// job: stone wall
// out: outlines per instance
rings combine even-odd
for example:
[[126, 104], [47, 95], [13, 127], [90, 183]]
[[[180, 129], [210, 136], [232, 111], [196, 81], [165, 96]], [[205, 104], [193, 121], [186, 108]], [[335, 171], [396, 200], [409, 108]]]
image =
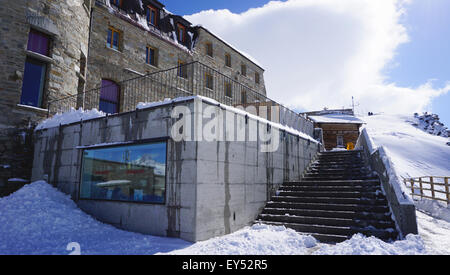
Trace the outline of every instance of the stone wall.
[[[198, 30], [198, 37], [194, 49], [194, 59], [214, 69], [236, 81], [243, 84], [248, 87], [261, 94], [266, 96], [266, 92], [264, 78], [264, 70], [228, 44], [201, 26]], [[212, 43], [213, 52], [213, 56], [208, 56], [206, 48], [208, 43]], [[229, 54], [231, 58], [231, 67], [226, 66], [225, 59], [225, 54]], [[245, 77], [241, 73], [241, 66], [243, 63], [247, 68], [247, 73]], [[255, 73], [259, 73], [260, 79], [258, 85], [255, 80]]]
[[[76, 94], [79, 84], [79, 70], [81, 53], [87, 54], [87, 50], [89, 30], [89, 9], [83, 5], [84, 0], [68, 0], [54, 1], [48, 0], [32, 1], [18, 0], [9, 2], [0, 7], [0, 58], [1, 62], [0, 67], [0, 108], [4, 111], [0, 119], [0, 141], [1, 147], [6, 147], [6, 151], [0, 155], [0, 164], [10, 164], [19, 158], [14, 151], [14, 140], [21, 136], [23, 132], [29, 131], [37, 122], [46, 117], [47, 100], [61, 97], [67, 95]], [[25, 59], [32, 58], [48, 63], [42, 105], [35, 108], [19, 105], [21, 97], [22, 85], [24, 75]], [[39, 56], [27, 51], [28, 34], [31, 28], [46, 33], [51, 37], [50, 56], [46, 57]], [[29, 172], [18, 168], [18, 172], [8, 176], [26, 177]], [[25, 161], [30, 162], [30, 158]]]
[[[168, 40], [168, 38], [147, 30], [139, 26], [139, 24], [131, 19], [126, 20], [103, 5], [96, 5], [93, 12], [91, 40], [90, 44], [87, 81], [87, 90], [100, 87], [102, 79], [108, 79], [117, 82], [137, 77], [141, 75], [171, 68], [178, 67], [178, 61], [189, 62], [193, 60], [190, 51], [183, 47], [177, 46], [175, 42]], [[112, 27], [120, 32], [119, 50], [117, 50], [107, 47], [107, 37], [108, 27]], [[157, 62], [156, 66], [150, 65], [146, 63], [146, 49], [147, 45], [157, 49]]]

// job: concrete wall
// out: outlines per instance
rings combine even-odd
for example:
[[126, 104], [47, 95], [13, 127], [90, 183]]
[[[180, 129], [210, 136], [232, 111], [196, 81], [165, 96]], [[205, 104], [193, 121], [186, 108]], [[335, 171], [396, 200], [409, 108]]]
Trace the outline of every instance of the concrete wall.
[[[299, 180], [305, 169], [319, 149], [318, 144], [288, 133], [280, 132], [276, 135], [281, 139], [279, 145], [274, 152], [262, 152], [261, 148], [264, 143], [259, 137], [255, 140], [251, 139], [255, 129], [249, 125], [257, 125], [256, 131], [267, 131], [267, 123], [258, 123], [250, 118], [245, 124], [245, 117], [241, 114], [232, 113], [240, 124], [233, 125], [245, 125], [245, 141], [225, 141], [219, 136], [229, 134], [231, 128], [225, 127], [226, 121], [222, 120], [216, 125], [224, 125], [224, 130], [213, 131], [217, 134], [217, 140], [209, 141], [184, 141], [176, 142], [172, 139], [168, 139], [166, 204], [160, 205], [79, 200], [79, 190], [82, 147], [107, 143], [135, 141], [148, 139], [168, 137], [172, 126], [177, 120], [170, 117], [174, 106], [187, 106], [193, 115], [191, 122], [199, 120], [205, 125], [213, 119], [203, 116], [203, 112], [197, 108], [213, 108], [213, 113], [217, 114], [224, 109], [196, 99], [152, 108], [83, 122], [44, 130], [36, 132], [36, 146], [33, 171], [33, 180], [46, 179], [65, 193], [70, 194], [82, 209], [100, 220], [124, 229], [154, 235], [179, 237], [191, 241], [200, 241], [232, 232], [252, 223], [276, 188], [285, 181]], [[202, 128], [192, 123], [190, 131], [194, 132]]]
[[[196, 142], [176, 142], [168, 140], [166, 204], [160, 205], [78, 200], [80, 179], [82, 150], [78, 146], [89, 146], [106, 143], [125, 142], [167, 137], [173, 121], [171, 117], [171, 106], [162, 108], [142, 110], [138, 113], [132, 112], [88, 121], [60, 127], [48, 129], [36, 132], [36, 137], [33, 173], [33, 180], [44, 179], [64, 192], [71, 195], [82, 209], [102, 221], [127, 230], [155, 235], [180, 237], [187, 240], [195, 240], [195, 210], [196, 201], [195, 197], [196, 165], [195, 161], [196, 147]], [[194, 105], [190, 103], [188, 107]]]
[[[259, 132], [267, 131], [267, 125], [250, 118], [245, 125], [246, 141], [236, 141], [198, 142], [197, 168], [197, 240], [204, 240], [232, 232], [251, 224], [280, 185], [286, 181], [300, 180], [306, 168], [318, 152], [319, 148], [318, 144], [281, 131], [276, 135], [280, 142], [275, 151], [271, 152], [263, 152], [261, 146], [265, 143], [261, 140]], [[254, 125], [258, 134], [257, 141], [252, 141], [250, 136], [254, 130]], [[241, 114], [235, 114], [235, 121], [243, 122], [246, 118]], [[217, 140], [221, 140], [227, 133], [217, 133]], [[224, 112], [220, 107], [214, 106], [214, 113]], [[225, 118], [220, 124], [229, 132]], [[239, 123], [235, 123], [232, 132], [236, 134]], [[204, 123], [208, 122], [204, 118]]]
[[410, 196], [408, 196], [406, 192], [402, 191], [402, 183], [398, 178], [390, 161], [383, 147], [375, 148], [365, 128], [363, 130], [357, 141], [356, 147], [363, 150], [365, 162], [379, 175], [385, 193], [398, 230], [403, 238], [410, 234], [417, 234], [418, 232], [417, 222], [414, 202]]

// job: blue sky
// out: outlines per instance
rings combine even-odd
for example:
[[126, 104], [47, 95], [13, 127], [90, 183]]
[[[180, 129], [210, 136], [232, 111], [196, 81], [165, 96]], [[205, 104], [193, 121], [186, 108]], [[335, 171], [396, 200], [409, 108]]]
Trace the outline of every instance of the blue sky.
[[[433, 88], [443, 88], [450, 78], [450, 0], [414, 0], [406, 6], [406, 12], [401, 21], [402, 25], [406, 28], [410, 41], [400, 45], [397, 49], [395, 59], [383, 70], [387, 82], [392, 82], [401, 87], [415, 88], [432, 79]], [[187, 6], [185, 0], [162, 0], [167, 9], [176, 14], [187, 15], [210, 9], [227, 9], [234, 13], [240, 13], [252, 8], [261, 6], [269, 2], [265, 0], [191, 0]], [[448, 128], [450, 124], [450, 93], [434, 99], [430, 110], [439, 115]]]

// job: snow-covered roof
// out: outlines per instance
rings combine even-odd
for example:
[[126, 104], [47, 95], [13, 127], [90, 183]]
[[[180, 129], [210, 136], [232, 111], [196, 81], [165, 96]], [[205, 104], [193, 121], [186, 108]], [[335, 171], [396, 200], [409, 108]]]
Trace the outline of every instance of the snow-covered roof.
[[314, 116], [309, 116], [310, 119], [317, 123], [322, 123], [341, 124], [364, 124], [364, 121], [361, 120], [356, 117], [351, 115], [337, 114], [326, 114], [328, 115]]

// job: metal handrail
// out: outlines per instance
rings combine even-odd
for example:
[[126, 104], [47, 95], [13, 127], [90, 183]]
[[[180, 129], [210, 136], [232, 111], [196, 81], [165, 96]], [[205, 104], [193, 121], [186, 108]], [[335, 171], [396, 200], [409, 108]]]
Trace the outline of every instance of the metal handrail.
[[[146, 102], [159, 101], [169, 97], [173, 98], [182, 96], [201, 95], [212, 98], [223, 104], [233, 106], [268, 104], [267, 106], [278, 106], [290, 117], [295, 117], [294, 121], [285, 122], [285, 124], [292, 123], [301, 125], [287, 125], [312, 136], [313, 127], [313, 123], [310, 119], [295, 112], [271, 99], [248, 86], [198, 61], [194, 61], [189, 63], [128, 79], [117, 83], [121, 90], [122, 97], [120, 101], [121, 107], [119, 112], [124, 112], [133, 110], [139, 102]], [[101, 85], [79, 94], [67, 96], [48, 101], [48, 116], [55, 113], [68, 111], [72, 108], [78, 109], [79, 108], [89, 109], [98, 108], [100, 100]], [[224, 89], [226, 83], [231, 85], [232, 98], [227, 96]], [[206, 85], [206, 74], [213, 78], [213, 85], [212, 89]], [[185, 75], [180, 75], [181, 69]]]

